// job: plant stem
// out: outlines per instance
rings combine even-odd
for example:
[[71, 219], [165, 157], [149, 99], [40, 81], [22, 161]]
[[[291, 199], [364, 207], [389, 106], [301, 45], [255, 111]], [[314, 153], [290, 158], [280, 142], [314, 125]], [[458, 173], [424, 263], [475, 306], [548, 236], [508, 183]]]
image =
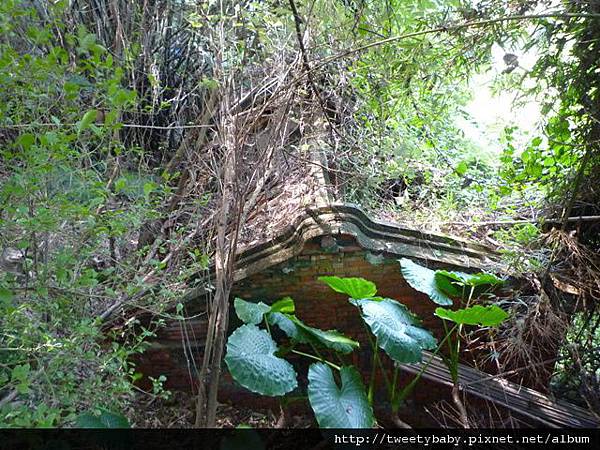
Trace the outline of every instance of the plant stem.
[[389, 395], [391, 395], [391, 387], [390, 382], [384, 367], [381, 359], [378, 353], [378, 340], [374, 343], [371, 337], [371, 334], [367, 326], [363, 321], [363, 325], [366, 331], [367, 336], [373, 352], [374, 354], [374, 359], [377, 358], [376, 360], [380, 368], [383, 375], [387, 390]]
[[368, 398], [370, 404], [372, 405], [373, 401], [373, 397], [375, 381], [376, 372], [377, 364], [377, 355], [378, 357], [377, 348], [378, 338], [376, 338], [375, 343], [373, 347], [373, 356], [372, 367], [369, 385]]
[[324, 359], [323, 357], [316, 347], [313, 343], [309, 343], [310, 346], [313, 351], [319, 358]]
[[296, 354], [310, 358], [324, 363], [339, 371], [341, 370], [341, 367], [329, 361], [322, 358], [317, 357], [317, 356], [306, 353], [296, 350], [292, 349], [291, 352]]
[[[450, 331], [448, 331], [444, 321], [444, 326], [446, 334], [443, 340], [438, 344], [437, 348], [433, 351], [431, 356], [427, 362], [415, 376], [410, 383], [405, 386], [399, 393], [397, 399], [392, 397], [392, 404], [393, 412], [397, 411], [401, 402], [411, 393], [419, 379], [431, 364], [434, 358], [439, 352], [446, 341], [450, 339], [450, 337], [455, 330], [459, 325], [455, 325]], [[395, 389], [395, 381], [394, 383], [394, 391]]]
[[396, 392], [397, 379], [398, 377], [399, 369], [397, 365], [395, 365], [393, 373], [391, 388], [390, 399], [392, 406], [392, 410], [394, 407]]

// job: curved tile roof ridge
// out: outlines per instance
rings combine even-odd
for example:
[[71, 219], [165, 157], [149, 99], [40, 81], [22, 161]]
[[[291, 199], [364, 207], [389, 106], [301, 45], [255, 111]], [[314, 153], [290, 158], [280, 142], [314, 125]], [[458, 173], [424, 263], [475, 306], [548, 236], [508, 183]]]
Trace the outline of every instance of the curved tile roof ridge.
[[252, 246], [239, 249], [235, 279], [237, 281], [300, 254], [306, 242], [318, 236], [335, 235], [352, 235], [363, 249], [373, 252], [393, 256], [406, 256], [436, 263], [441, 263], [468, 269], [491, 270], [500, 268], [498, 256], [492, 249], [481, 244], [442, 234], [422, 231], [391, 222], [386, 222], [371, 218], [366, 212], [356, 205], [345, 203], [332, 203], [314, 207], [308, 207], [274, 238]]

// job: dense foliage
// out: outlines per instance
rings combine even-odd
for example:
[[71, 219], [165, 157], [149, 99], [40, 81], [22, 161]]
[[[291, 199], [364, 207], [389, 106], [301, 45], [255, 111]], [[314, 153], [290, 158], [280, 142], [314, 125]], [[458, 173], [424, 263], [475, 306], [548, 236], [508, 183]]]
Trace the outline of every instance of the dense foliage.
[[[216, 298], [206, 312], [213, 337], [197, 385], [218, 385], [237, 244], [262, 239], [263, 231], [243, 226], [267, 210], [268, 201], [313, 168], [315, 148], [330, 172], [332, 199], [359, 203], [373, 214], [423, 228], [462, 234], [496, 247], [505, 257], [506, 271], [524, 283], [507, 302], [514, 315], [498, 334], [495, 362], [509, 366], [539, 367], [543, 357], [533, 354], [535, 345], [552, 348], [560, 331], [567, 340], [558, 353], [552, 387], [556, 393], [598, 411], [600, 400], [598, 348], [600, 282], [599, 239], [600, 109], [600, 3], [596, 1], [397, 0], [223, 1], [0, 0], [0, 426], [71, 426], [80, 423], [124, 423], [121, 412], [133, 419], [135, 396], [166, 397], [162, 377], [152, 380], [153, 392], [140, 393], [135, 361], [165, 319], [186, 320], [185, 293], [202, 288]], [[294, 316], [292, 300], [270, 305], [235, 302], [235, 311], [245, 325], [232, 334], [225, 364], [241, 384], [267, 395], [281, 395], [296, 388], [294, 369], [276, 354], [269, 327], [279, 327], [291, 341], [343, 355], [353, 352], [358, 343], [336, 332], [313, 329]], [[492, 277], [425, 269], [405, 259], [401, 270], [408, 283], [440, 306], [436, 314], [448, 324], [448, 363], [456, 368], [465, 325], [489, 325], [501, 317], [496, 305], [449, 312], [452, 298], [474, 299], [499, 282]], [[330, 287], [351, 297], [382, 351], [395, 360], [421, 360], [421, 349], [433, 347], [403, 305], [376, 297], [376, 287], [368, 282], [324, 277]], [[372, 397], [355, 369], [346, 365], [335, 374], [322, 360], [310, 367], [308, 395], [320, 425], [372, 425]], [[531, 100], [542, 106], [539, 122], [533, 130], [509, 121], [485, 128], [467, 109], [482, 93], [473, 80], [484, 75], [492, 80], [488, 90], [514, 99], [514, 109]], [[423, 344], [401, 349], [394, 343], [412, 336], [396, 336], [379, 319], [384, 314], [424, 339]], [[207, 386], [208, 417], [204, 424], [213, 425], [217, 391]], [[476, 125], [488, 141], [477, 141], [464, 132], [464, 121]], [[350, 400], [363, 415], [345, 418], [338, 406]], [[260, 381], [266, 365], [279, 377]], [[218, 273], [216, 283], [206, 281], [209, 266]], [[340, 402], [329, 404], [320, 397], [324, 391]], [[504, 66], [499, 68], [493, 53], [500, 51]], [[534, 59], [526, 68], [522, 60], [526, 54]]]
[[0, 245], [3, 257], [0, 275], [0, 385], [7, 396], [0, 400], [0, 424], [22, 426], [60, 426], [72, 423], [79, 411], [103, 407], [122, 409], [132, 399], [132, 382], [138, 377], [131, 357], [144, 349], [144, 340], [153, 333], [148, 329], [136, 327], [137, 321], [133, 319], [116, 330], [104, 333], [97, 316], [113, 302], [140, 291], [145, 284], [135, 275], [142, 253], [132, 232], [157, 215], [157, 209], [169, 191], [161, 188], [162, 182], [148, 165], [144, 149], [124, 146], [121, 138], [123, 117], [137, 105], [136, 91], [127, 88], [123, 78], [124, 72], [110, 52], [98, 42], [96, 36], [85, 29], [70, 30], [65, 23], [67, 2], [54, 2], [44, 17], [35, 7], [24, 8], [21, 2], [3, 1], [1, 31], [4, 38], [0, 47], [0, 124], [2, 131], [0, 202]]
[[[452, 305], [452, 297], [468, 301], [466, 308], [455, 311], [443, 308], [436, 308], [437, 317], [455, 324], [438, 343], [431, 333], [423, 327], [420, 320], [403, 304], [393, 299], [377, 296], [376, 284], [361, 278], [342, 278], [334, 276], [324, 276], [319, 279], [336, 292], [348, 295], [348, 302], [358, 309], [361, 318], [372, 334], [369, 339], [373, 356], [372, 368], [367, 390], [363, 384], [360, 368], [348, 363], [347, 356], [359, 348], [360, 344], [335, 330], [325, 331], [308, 326], [295, 316], [295, 306], [291, 297], [284, 298], [269, 306], [261, 302], [250, 302], [237, 298], [234, 303], [237, 316], [245, 324], [236, 329], [228, 339], [225, 361], [233, 378], [246, 389], [262, 395], [280, 397], [298, 389], [296, 369], [283, 357], [297, 355], [315, 360], [308, 369], [306, 392], [319, 426], [323, 428], [371, 428], [375, 423], [374, 408], [381, 409], [383, 405], [374, 403], [377, 372], [385, 381], [388, 407], [399, 422], [398, 411], [422, 375], [422, 371], [403, 387], [398, 382], [399, 364], [420, 362], [429, 359], [424, 368], [447, 342], [450, 351], [445, 357], [457, 389], [458, 377], [458, 355], [461, 339], [461, 330], [464, 325], [499, 326], [509, 315], [495, 304], [468, 306], [472, 302], [483, 300], [483, 294], [491, 295], [491, 291], [503, 282], [492, 274], [482, 273], [469, 275], [459, 272], [435, 271], [419, 265], [407, 259], [401, 259], [403, 273], [413, 288], [426, 293], [434, 303]], [[274, 340], [278, 333], [270, 328], [275, 324], [287, 338], [283, 345], [278, 346]], [[433, 355], [424, 357], [424, 350], [434, 350]], [[264, 321], [266, 331], [257, 328]], [[464, 410], [461, 401], [457, 398], [457, 405]], [[335, 357], [340, 365], [331, 362]], [[469, 426], [465, 416], [464, 425]]]

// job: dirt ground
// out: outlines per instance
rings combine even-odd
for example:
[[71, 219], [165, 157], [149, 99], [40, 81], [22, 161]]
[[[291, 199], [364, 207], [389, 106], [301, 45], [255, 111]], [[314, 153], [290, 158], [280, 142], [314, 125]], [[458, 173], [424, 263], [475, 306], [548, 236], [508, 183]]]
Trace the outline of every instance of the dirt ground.
[[[173, 392], [169, 399], [153, 398], [140, 393], [137, 397], [134, 405], [128, 413], [133, 426], [139, 428], [190, 428], [193, 424], [195, 413], [194, 397], [190, 393], [178, 392]], [[275, 428], [280, 418], [280, 411], [271, 409], [253, 409], [223, 404], [219, 404], [217, 412], [217, 428], [233, 428], [241, 426], [256, 428]], [[291, 414], [286, 417], [286, 427], [295, 428], [306, 428], [316, 426], [313, 418], [302, 415]]]

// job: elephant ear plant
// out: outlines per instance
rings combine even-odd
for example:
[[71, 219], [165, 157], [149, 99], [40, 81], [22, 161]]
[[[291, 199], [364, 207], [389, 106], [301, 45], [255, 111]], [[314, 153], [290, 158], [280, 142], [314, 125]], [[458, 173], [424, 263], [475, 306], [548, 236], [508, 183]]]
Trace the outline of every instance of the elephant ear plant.
[[[485, 273], [468, 274], [460, 272], [441, 270], [434, 271], [404, 258], [400, 260], [402, 274], [409, 284], [415, 289], [426, 294], [435, 302], [441, 305], [447, 305], [452, 304], [452, 298], [457, 298], [466, 303], [465, 308], [454, 311], [439, 306], [435, 311], [435, 315], [443, 320], [445, 335], [442, 343], [447, 342], [447, 354], [442, 357], [449, 370], [453, 383], [452, 398], [460, 413], [462, 423], [464, 427], [469, 427], [466, 409], [459, 396], [459, 377], [458, 373], [461, 333], [464, 326], [495, 327], [499, 325], [508, 317], [507, 313], [495, 304], [489, 304], [485, 306], [478, 304], [471, 306], [474, 301], [480, 302], [493, 299], [493, 291], [505, 282], [493, 274]], [[447, 322], [453, 323], [452, 328], [448, 327]]]
[[[373, 411], [376, 371], [380, 370], [386, 386], [390, 404], [395, 414], [422, 374], [418, 374], [408, 385], [398, 389], [398, 372], [401, 364], [422, 362], [424, 350], [438, 350], [448, 340], [448, 336], [439, 344], [429, 331], [423, 328], [418, 318], [403, 304], [393, 299], [377, 296], [376, 284], [361, 278], [344, 278], [328, 276], [318, 278], [336, 292], [346, 294], [350, 304], [356, 307], [368, 334], [373, 356], [370, 375], [366, 387], [361, 372], [349, 362], [349, 354], [359, 347], [359, 343], [336, 330], [323, 330], [309, 326], [296, 317], [294, 302], [289, 296], [270, 305], [261, 302], [255, 303], [236, 298], [233, 304], [238, 318], [244, 323], [231, 334], [228, 340], [225, 361], [232, 377], [245, 388], [258, 394], [282, 398], [298, 388], [296, 369], [284, 358], [292, 353], [313, 361], [308, 370], [308, 399], [320, 428], [366, 428], [374, 426], [376, 421]], [[433, 301], [441, 305], [450, 305], [455, 291], [441, 290], [428, 272], [413, 270], [411, 285], [418, 282], [421, 290], [426, 289]], [[388, 368], [382, 363], [383, 351], [394, 363], [393, 368]], [[273, 339], [278, 336], [287, 337], [279, 346]], [[420, 267], [411, 262], [413, 269]], [[447, 281], [456, 288], [454, 281]]]
[[[290, 353], [314, 360], [308, 370], [308, 399], [320, 428], [366, 428], [374, 426], [376, 422], [373, 412], [373, 401], [375, 370], [378, 365], [382, 368], [379, 352], [384, 351], [390, 358], [400, 363], [421, 361], [423, 350], [436, 348], [436, 341], [431, 334], [420, 326], [420, 322], [405, 306], [393, 299], [377, 297], [375, 283], [359, 278], [320, 277], [333, 290], [347, 295], [372, 335], [371, 342], [374, 357], [373, 369], [367, 390], [359, 370], [347, 362], [348, 355], [359, 347], [359, 343], [335, 330], [321, 330], [307, 325], [295, 316], [295, 305], [291, 298], [284, 298], [270, 306], [263, 303], [250, 302], [237, 298], [234, 302], [236, 314], [243, 324], [229, 336], [225, 361], [232, 376], [237, 382], [250, 391], [268, 396], [281, 397], [298, 388], [297, 374], [294, 368], [284, 357]], [[279, 345], [274, 341], [275, 326], [287, 337], [286, 345]], [[389, 377], [385, 376], [386, 383], [391, 390]]]

